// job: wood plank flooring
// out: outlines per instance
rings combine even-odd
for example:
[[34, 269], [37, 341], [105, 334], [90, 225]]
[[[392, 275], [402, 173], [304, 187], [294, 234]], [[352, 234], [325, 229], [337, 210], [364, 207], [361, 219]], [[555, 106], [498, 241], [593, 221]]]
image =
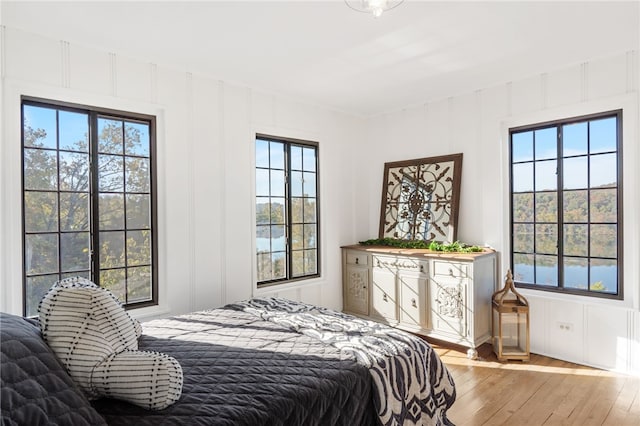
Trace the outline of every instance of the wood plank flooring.
[[453, 375], [457, 390], [457, 400], [448, 413], [449, 418], [458, 426], [493, 425], [521, 426], [528, 425], [580, 425], [640, 426], [640, 378], [599, 370], [533, 354], [530, 363], [515, 361], [507, 363], [498, 362], [489, 344], [482, 345], [479, 349], [479, 357], [476, 361], [467, 359], [465, 349], [429, 340]]

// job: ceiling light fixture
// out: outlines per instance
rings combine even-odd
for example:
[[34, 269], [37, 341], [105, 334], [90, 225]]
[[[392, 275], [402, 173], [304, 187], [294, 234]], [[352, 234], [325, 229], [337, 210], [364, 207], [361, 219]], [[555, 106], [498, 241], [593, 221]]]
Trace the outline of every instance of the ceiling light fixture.
[[380, 17], [383, 12], [390, 10], [396, 7], [401, 4], [405, 0], [345, 0], [345, 3], [351, 8], [359, 12], [370, 13], [376, 18]]

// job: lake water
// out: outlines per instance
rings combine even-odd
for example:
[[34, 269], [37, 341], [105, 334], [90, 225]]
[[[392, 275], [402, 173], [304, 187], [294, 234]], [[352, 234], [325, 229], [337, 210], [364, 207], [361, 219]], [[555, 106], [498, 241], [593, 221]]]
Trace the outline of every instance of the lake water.
[[[600, 281], [606, 289], [605, 292], [616, 293], [617, 281], [617, 266], [591, 266], [591, 284]], [[568, 284], [576, 284], [583, 283], [586, 287], [587, 275], [587, 268], [578, 266], [567, 266], [564, 268], [565, 282]], [[538, 266], [537, 269], [538, 282], [550, 285], [556, 285], [557, 275], [557, 267], [545, 266]], [[534, 265], [517, 264], [514, 268], [514, 280], [525, 282], [532, 282], [534, 274]]]

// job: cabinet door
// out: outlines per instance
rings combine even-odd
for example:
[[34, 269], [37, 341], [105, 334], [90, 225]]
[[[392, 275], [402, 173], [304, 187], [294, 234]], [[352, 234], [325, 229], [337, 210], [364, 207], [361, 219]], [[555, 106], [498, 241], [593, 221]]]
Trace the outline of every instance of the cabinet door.
[[373, 268], [372, 277], [372, 290], [371, 294], [372, 300], [372, 308], [371, 315], [382, 319], [386, 319], [390, 321], [397, 321], [396, 277], [395, 272], [387, 269], [377, 268]]
[[346, 265], [345, 288], [345, 293], [344, 310], [352, 313], [369, 316], [369, 271], [366, 266]]
[[435, 277], [430, 280], [430, 302], [431, 326], [434, 332], [447, 334], [452, 336], [461, 340], [466, 340], [468, 332], [467, 303], [467, 290], [468, 284], [467, 280], [462, 279], [440, 278]]
[[400, 295], [400, 322], [411, 327], [428, 328], [426, 307], [427, 293], [427, 274], [408, 273], [400, 271], [398, 275]]

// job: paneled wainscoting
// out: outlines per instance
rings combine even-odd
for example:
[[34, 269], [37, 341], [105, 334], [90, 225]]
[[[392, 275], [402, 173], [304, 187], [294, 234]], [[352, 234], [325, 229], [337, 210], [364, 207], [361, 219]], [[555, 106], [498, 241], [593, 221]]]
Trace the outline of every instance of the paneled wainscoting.
[[489, 344], [480, 345], [478, 360], [467, 360], [465, 348], [429, 340], [453, 375], [457, 389], [457, 399], [448, 413], [451, 421], [459, 426], [489, 425], [595, 425], [640, 426], [640, 378], [587, 367], [539, 355], [533, 354], [529, 363], [514, 362], [504, 363], [498, 362]]

